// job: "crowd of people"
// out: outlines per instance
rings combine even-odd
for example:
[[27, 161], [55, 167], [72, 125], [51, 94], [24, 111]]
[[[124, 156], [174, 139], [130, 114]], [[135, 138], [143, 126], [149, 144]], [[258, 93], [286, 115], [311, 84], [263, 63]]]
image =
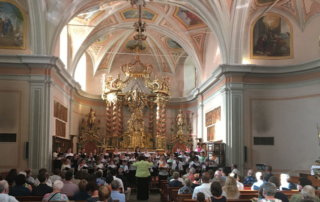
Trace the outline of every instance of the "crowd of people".
[[194, 152], [187, 148], [185, 152], [177, 148], [176, 153], [170, 154], [167, 149], [161, 156], [157, 151], [150, 154], [146, 148], [142, 153], [138, 146], [132, 154], [127, 150], [122, 154], [116, 147], [112, 153], [108, 153], [105, 149], [99, 155], [96, 150], [87, 154], [84, 148], [79, 154], [73, 154], [69, 148], [65, 153], [61, 153], [59, 147], [54, 153], [53, 174], [49, 175], [45, 168], [40, 169], [36, 178], [33, 178], [31, 169], [20, 172], [12, 168], [9, 173], [0, 183], [0, 201], [18, 201], [13, 197], [34, 195], [43, 197], [43, 201], [87, 200], [89, 202], [118, 200], [122, 202], [129, 201], [132, 187], [137, 187], [137, 200], [148, 200], [150, 187], [158, 188], [161, 180], [168, 180], [168, 187], [175, 187], [180, 188], [178, 194], [192, 194], [192, 199], [199, 201], [214, 201], [223, 202], [229, 199], [239, 199], [240, 195], [239, 191], [244, 189], [244, 185], [250, 185], [252, 190], [259, 190], [259, 197], [254, 200], [263, 201], [288, 202], [288, 196], [278, 191], [283, 190], [300, 189], [301, 193], [292, 196], [289, 202], [296, 202], [306, 198], [312, 198], [315, 202], [320, 202], [319, 198], [315, 196], [315, 191], [310, 181], [302, 177], [298, 186], [289, 182], [290, 176], [286, 174], [281, 174], [281, 180], [272, 174], [272, 167], [267, 165], [265, 176], [260, 172], [255, 173], [251, 168], [247, 173], [247, 177], [243, 180], [236, 164], [232, 165], [231, 174], [227, 168], [219, 168], [219, 159], [215, 154], [207, 156], [199, 145]]

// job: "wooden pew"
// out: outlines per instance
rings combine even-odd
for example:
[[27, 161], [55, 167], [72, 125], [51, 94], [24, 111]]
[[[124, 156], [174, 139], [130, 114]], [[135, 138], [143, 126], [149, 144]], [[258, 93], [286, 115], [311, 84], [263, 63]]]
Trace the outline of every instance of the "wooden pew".
[[[43, 197], [44, 196], [16, 196], [15, 198], [19, 201], [42, 201]], [[72, 196], [67, 196], [69, 200], [70, 198], [71, 200]]]
[[172, 202], [176, 199], [174, 198], [173, 197], [173, 192], [175, 189], [176, 193], [177, 196], [177, 193], [180, 188], [174, 187], [167, 187], [167, 191], [166, 198], [168, 202]]
[[186, 199], [192, 199], [192, 194], [178, 194], [177, 197], [177, 202], [182, 202]]
[[171, 199], [171, 201], [175, 201], [176, 202], [177, 200], [177, 198], [178, 192], [180, 188], [177, 188], [172, 190], [172, 195], [168, 197]]
[[294, 176], [290, 176], [290, 178], [289, 182], [297, 184], [299, 183], [299, 178], [301, 177]]

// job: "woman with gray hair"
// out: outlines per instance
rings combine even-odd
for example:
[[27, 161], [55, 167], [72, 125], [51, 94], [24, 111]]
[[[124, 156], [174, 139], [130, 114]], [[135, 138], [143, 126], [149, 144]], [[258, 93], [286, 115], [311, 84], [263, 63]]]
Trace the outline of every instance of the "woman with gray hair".
[[268, 182], [263, 185], [263, 189], [262, 193], [264, 197], [265, 198], [261, 198], [260, 197], [259, 202], [283, 202], [279, 199], [277, 199], [274, 197], [277, 191], [276, 185], [273, 183]]
[[178, 194], [191, 194], [193, 193], [192, 182], [190, 178], [186, 178], [184, 182], [185, 182], [185, 185], [181, 188], [178, 190]]
[[58, 180], [56, 180], [53, 185], [53, 192], [51, 193], [49, 193], [44, 196], [42, 201], [69, 201], [68, 197], [64, 194], [61, 194], [60, 192], [64, 185], [62, 181]]
[[315, 190], [312, 186], [308, 185], [306, 185], [306, 187], [305, 185], [301, 191], [302, 197], [304, 199], [313, 199], [311, 200], [315, 199]]

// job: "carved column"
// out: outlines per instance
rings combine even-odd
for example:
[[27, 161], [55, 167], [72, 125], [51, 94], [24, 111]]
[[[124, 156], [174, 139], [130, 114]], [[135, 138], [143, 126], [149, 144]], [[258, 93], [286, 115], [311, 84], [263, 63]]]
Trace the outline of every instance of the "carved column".
[[107, 106], [106, 111], [106, 117], [107, 115], [106, 120], [106, 136], [111, 136], [111, 103], [108, 101], [106, 101]]
[[157, 99], [156, 102], [157, 106], [156, 111], [156, 136], [160, 136], [161, 134], [161, 99], [159, 95], [157, 95]]
[[164, 101], [162, 101], [161, 108], [161, 132], [162, 136], [166, 137], [166, 102]]
[[123, 131], [123, 101], [118, 101], [118, 134], [121, 135], [122, 135]]
[[115, 136], [119, 135], [118, 134], [118, 104], [115, 100], [115, 102], [113, 102], [113, 108], [112, 119], [113, 125], [112, 123], [113, 127], [113, 131], [112, 135]]
[[152, 102], [149, 103], [150, 108], [150, 112], [149, 123], [149, 132], [153, 138], [154, 128], [154, 103]]

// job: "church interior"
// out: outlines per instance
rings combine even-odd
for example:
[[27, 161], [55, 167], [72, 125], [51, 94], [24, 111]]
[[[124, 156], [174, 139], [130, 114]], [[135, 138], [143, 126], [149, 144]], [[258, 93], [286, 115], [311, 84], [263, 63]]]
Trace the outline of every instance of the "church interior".
[[[320, 0], [0, 0], [0, 180], [0, 201], [8, 201], [1, 193], [6, 193], [7, 187], [10, 196], [16, 196], [18, 201], [42, 201], [47, 197], [35, 198], [31, 189], [29, 196], [10, 194], [10, 190], [19, 185], [19, 175], [25, 175], [26, 186], [36, 190], [36, 182], [28, 179], [41, 179], [41, 171], [46, 170], [46, 183], [59, 170], [67, 176], [61, 180], [64, 184], [70, 170], [80, 185], [85, 178], [76, 178], [76, 172], [80, 172], [83, 159], [88, 167], [83, 172], [88, 173], [91, 177], [101, 170], [105, 181], [115, 169], [118, 174], [124, 160], [127, 167], [124, 176], [129, 179], [124, 192], [126, 201], [147, 201], [142, 192], [155, 192], [153, 201], [171, 202], [197, 201], [196, 187], [190, 196], [184, 198], [174, 189], [170, 189], [167, 180], [177, 169], [182, 183], [186, 187], [188, 176], [200, 174], [200, 183], [206, 184], [206, 174], [210, 174], [210, 185], [212, 189], [216, 177], [228, 201], [234, 199], [244, 202], [259, 195], [252, 183], [246, 184], [247, 177], [256, 176], [258, 182], [271, 174], [282, 180], [284, 175], [294, 187], [285, 193], [290, 201], [297, 194], [302, 183], [301, 179], [308, 179], [315, 188], [316, 202], [320, 202], [320, 159], [320, 59]], [[149, 167], [151, 177], [146, 188], [141, 186], [142, 178], [138, 173], [139, 168], [130, 163], [131, 155], [136, 163], [141, 156], [146, 157], [145, 162], [153, 162], [154, 166]], [[225, 184], [230, 178], [237, 178], [239, 198], [228, 197]], [[116, 185], [105, 190], [99, 181], [99, 190], [90, 194], [111, 190], [111, 198]], [[264, 180], [265, 190], [269, 189], [268, 180]], [[164, 157], [169, 169], [161, 162]], [[123, 201], [114, 196], [113, 201]], [[133, 192], [128, 196], [127, 187]]]

